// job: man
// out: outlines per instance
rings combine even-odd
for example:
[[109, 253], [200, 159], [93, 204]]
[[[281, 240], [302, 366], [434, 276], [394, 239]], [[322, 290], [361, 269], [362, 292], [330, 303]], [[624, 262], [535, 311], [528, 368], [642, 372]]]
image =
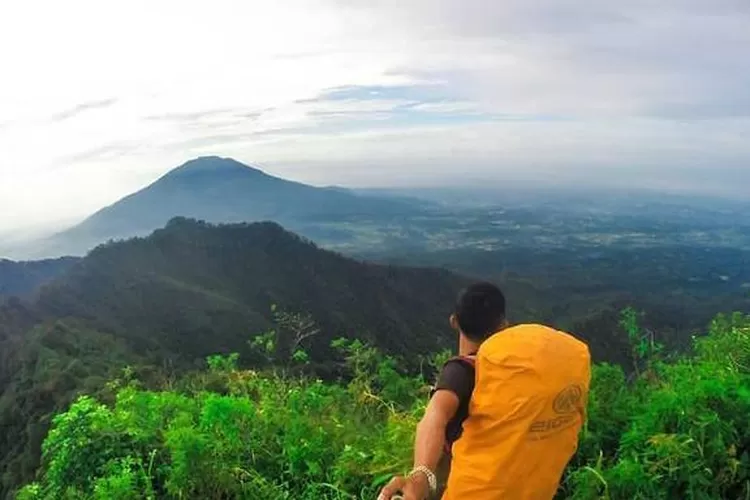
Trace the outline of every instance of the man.
[[402, 491], [404, 500], [421, 500], [439, 495], [436, 471], [447, 442], [452, 461], [444, 500], [470, 499], [487, 500], [550, 500], [555, 494], [564, 468], [576, 449], [578, 432], [584, 420], [590, 375], [590, 359], [587, 346], [567, 334], [539, 325], [508, 326], [505, 313], [505, 298], [497, 287], [489, 283], [476, 283], [460, 293], [451, 323], [459, 331], [459, 357], [451, 360], [441, 370], [436, 387], [417, 429], [414, 447], [414, 468], [408, 476], [394, 478], [381, 492], [378, 500], [389, 500]]
[[[422, 465], [430, 471], [435, 471], [440, 464], [445, 474], [450, 466], [449, 452], [453, 441], [460, 437], [463, 422], [468, 415], [470, 398], [474, 387], [474, 369], [473, 360], [483, 340], [507, 326], [505, 297], [499, 288], [490, 283], [477, 283], [460, 292], [453, 314], [450, 318], [451, 327], [458, 331], [458, 357], [450, 360], [443, 366], [433, 393], [416, 432], [414, 466]], [[405, 499], [424, 499], [429, 491], [428, 477], [425, 473], [415, 473], [406, 478], [396, 476], [382, 492], [380, 498], [387, 499], [398, 491], [403, 491]]]

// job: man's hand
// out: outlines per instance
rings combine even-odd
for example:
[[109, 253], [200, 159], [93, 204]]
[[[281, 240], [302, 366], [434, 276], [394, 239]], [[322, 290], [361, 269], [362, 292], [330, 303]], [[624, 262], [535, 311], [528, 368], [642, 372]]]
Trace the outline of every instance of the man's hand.
[[[432, 397], [416, 430], [414, 464], [424, 465], [430, 470], [434, 470], [440, 459], [445, 441], [445, 432], [449, 420], [455, 416], [459, 405], [459, 400], [457, 394], [449, 390], [438, 390]], [[380, 493], [378, 500], [390, 500], [401, 491], [404, 500], [424, 500], [428, 495], [430, 486], [427, 476], [423, 473], [418, 472], [407, 477], [394, 477]]]
[[429, 490], [429, 485], [426, 478], [423, 474], [416, 474], [409, 477], [398, 476], [393, 478], [383, 489], [378, 497], [378, 500], [390, 500], [401, 491], [403, 500], [423, 500], [427, 498], [427, 494]]

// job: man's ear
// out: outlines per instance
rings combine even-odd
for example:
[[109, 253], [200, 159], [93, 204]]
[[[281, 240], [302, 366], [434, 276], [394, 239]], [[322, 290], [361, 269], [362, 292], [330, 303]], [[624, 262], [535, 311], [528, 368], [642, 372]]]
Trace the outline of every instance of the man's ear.
[[450, 315], [450, 323], [451, 327], [455, 330], [460, 330], [457, 318], [455, 313]]

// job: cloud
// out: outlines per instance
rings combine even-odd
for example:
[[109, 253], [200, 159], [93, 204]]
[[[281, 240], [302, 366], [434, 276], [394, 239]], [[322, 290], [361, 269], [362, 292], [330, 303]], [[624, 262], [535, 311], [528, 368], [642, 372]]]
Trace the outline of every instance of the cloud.
[[475, 0], [460, 2], [445, 0], [417, 0], [406, 2], [386, 1], [376, 3], [357, 3], [373, 19], [372, 31], [389, 30], [389, 36], [397, 40], [409, 34], [416, 42], [409, 67], [416, 68], [420, 76], [441, 75], [487, 107], [503, 111], [563, 112], [584, 116], [663, 116], [665, 108], [685, 116], [706, 117], [748, 115], [744, 89], [750, 84], [750, 71], [744, 61], [750, 45], [750, 3], [739, 1], [702, 2], [689, 0], [614, 2], [592, 3], [584, 0], [527, 2], [522, 0], [503, 1]]
[[282, 2], [143, 0], [105, 2], [28, 0], [0, 6], [0, 56], [5, 67], [0, 100], [0, 229], [50, 224], [81, 217], [158, 177], [165, 171], [198, 154], [223, 154], [262, 164], [273, 173], [316, 183], [356, 185], [486, 183], [521, 177], [538, 182], [551, 179], [560, 184], [609, 184], [737, 192], [750, 166], [750, 65], [750, 3], [745, 0], [635, 0], [624, 2], [489, 0], [289, 0]]
[[437, 102], [425, 102], [417, 104], [411, 107], [412, 111], [436, 113], [446, 113], [450, 114], [459, 113], [474, 113], [480, 111], [476, 103], [468, 101], [439, 101]]
[[[190, 112], [171, 112], [145, 116], [143, 120], [175, 122], [192, 122], [235, 114], [236, 110], [229, 108], [225, 108], [223, 109], [212, 109]], [[255, 112], [256, 117], [260, 112]]]
[[81, 103], [73, 107], [52, 115], [50, 119], [54, 122], [64, 121], [75, 117], [85, 112], [99, 109], [103, 109], [114, 105], [118, 100], [114, 98], [98, 100]]

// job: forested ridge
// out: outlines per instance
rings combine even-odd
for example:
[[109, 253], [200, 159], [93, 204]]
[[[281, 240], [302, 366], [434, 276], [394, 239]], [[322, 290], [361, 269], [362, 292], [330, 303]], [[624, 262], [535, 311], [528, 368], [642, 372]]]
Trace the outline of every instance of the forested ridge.
[[[252, 333], [270, 330], [274, 316], [272, 305], [291, 311], [302, 311], [314, 317], [319, 332], [308, 343], [309, 366], [322, 376], [333, 377], [339, 369], [329, 342], [338, 337], [359, 338], [389, 353], [427, 353], [453, 346], [455, 341], [446, 320], [457, 291], [467, 280], [445, 271], [364, 264], [323, 250], [272, 223], [213, 226], [188, 219], [176, 219], [150, 236], [100, 246], [55, 281], [41, 288], [31, 300], [8, 299], [0, 308], [0, 408], [3, 485], [4, 491], [31, 477], [38, 464], [38, 454], [51, 412], [62, 410], [78, 391], [95, 391], [127, 364], [151, 382], [196, 368], [208, 354], [238, 352], [249, 367], [266, 359], [247, 344]], [[280, 357], [285, 357], [294, 339], [282, 336], [277, 343]], [[416, 368], [420, 362], [415, 355], [404, 360], [407, 367]]]

